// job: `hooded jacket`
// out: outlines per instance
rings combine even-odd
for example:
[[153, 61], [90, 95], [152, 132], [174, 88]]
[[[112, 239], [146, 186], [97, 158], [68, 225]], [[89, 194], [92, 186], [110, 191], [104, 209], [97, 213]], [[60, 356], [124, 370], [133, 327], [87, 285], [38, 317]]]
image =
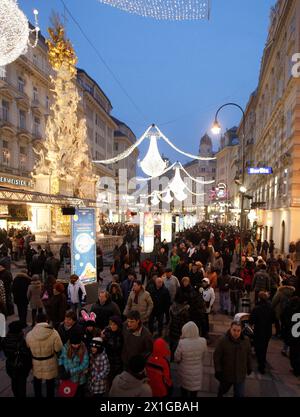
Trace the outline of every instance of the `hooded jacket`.
[[26, 344], [30, 349], [32, 354], [33, 376], [39, 379], [53, 379], [57, 377], [58, 373], [57, 353], [60, 352], [63, 346], [61, 339], [57, 331], [52, 328], [48, 323], [39, 323], [26, 335]]
[[196, 324], [190, 321], [183, 326], [181, 338], [175, 353], [174, 359], [178, 364], [178, 373], [179, 385], [183, 388], [190, 391], [199, 391], [202, 389], [203, 377], [203, 366], [204, 356], [207, 351], [207, 343], [205, 339], [199, 336], [199, 330]]
[[27, 293], [27, 297], [30, 304], [31, 309], [34, 309], [43, 308], [43, 304], [41, 298], [42, 288], [41, 281], [39, 280], [34, 280], [36, 281], [32, 281], [28, 288]]
[[153, 351], [151, 355], [148, 359], [146, 366], [147, 375], [149, 379], [149, 384], [152, 390], [153, 397], [165, 397], [168, 395], [169, 389], [172, 385], [170, 370], [170, 365], [167, 359], [170, 355], [170, 351], [167, 344], [165, 340], [161, 338], [159, 338], [154, 341], [153, 347]]
[[125, 371], [115, 377], [113, 381], [112, 386], [109, 393], [109, 397], [152, 397], [152, 391], [149, 384], [148, 384], [146, 376], [141, 379], [137, 378], [129, 372]]

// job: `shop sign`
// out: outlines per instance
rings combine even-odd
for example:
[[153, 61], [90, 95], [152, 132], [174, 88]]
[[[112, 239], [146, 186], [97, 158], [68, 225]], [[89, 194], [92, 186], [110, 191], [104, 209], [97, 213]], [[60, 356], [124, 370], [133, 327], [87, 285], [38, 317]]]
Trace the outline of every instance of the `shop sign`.
[[248, 173], [249, 175], [258, 174], [272, 174], [273, 172], [273, 171], [272, 167], [248, 167]]
[[31, 187], [32, 189], [32, 182], [29, 180], [22, 179], [20, 178], [16, 178], [4, 176], [0, 176], [0, 185], [3, 184], [7, 184], [16, 186], [21, 187]]

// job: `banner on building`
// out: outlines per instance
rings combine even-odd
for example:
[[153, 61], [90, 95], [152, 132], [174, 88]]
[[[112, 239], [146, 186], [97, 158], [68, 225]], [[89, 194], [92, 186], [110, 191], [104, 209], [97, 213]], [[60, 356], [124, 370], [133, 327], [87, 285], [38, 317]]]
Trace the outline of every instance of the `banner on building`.
[[139, 229], [139, 244], [141, 248], [141, 252], [144, 252], [144, 212], [140, 212], [139, 215], [140, 224]]
[[96, 268], [96, 234], [95, 213], [95, 209], [91, 208], [76, 208], [75, 214], [72, 218], [72, 234], [71, 238], [72, 246], [72, 255], [71, 261], [72, 273], [78, 275], [81, 281], [85, 284], [97, 281]]
[[151, 212], [147, 212], [145, 213], [144, 214], [144, 238], [143, 253], [152, 253], [154, 248], [154, 221], [153, 216]]
[[177, 234], [180, 230], [180, 217], [178, 216], [176, 216], [175, 225], [175, 231]]
[[172, 241], [172, 214], [170, 213], [162, 213], [161, 216], [161, 241], [166, 240], [167, 243], [171, 243]]

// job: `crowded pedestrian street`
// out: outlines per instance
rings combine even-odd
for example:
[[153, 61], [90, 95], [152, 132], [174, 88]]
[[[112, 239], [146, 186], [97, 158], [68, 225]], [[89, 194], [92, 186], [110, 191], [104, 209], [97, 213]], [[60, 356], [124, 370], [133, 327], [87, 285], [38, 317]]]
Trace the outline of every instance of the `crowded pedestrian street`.
[[[6, 402], [29, 412], [50, 410], [59, 404], [70, 414], [118, 413], [135, 416], [142, 411], [155, 413], [178, 412], [203, 414], [203, 404], [222, 405], [242, 398], [253, 407], [256, 399], [300, 399], [300, 53], [300, 0], [40, 0], [0, 0], [0, 411]], [[244, 414], [248, 406], [231, 408]]]

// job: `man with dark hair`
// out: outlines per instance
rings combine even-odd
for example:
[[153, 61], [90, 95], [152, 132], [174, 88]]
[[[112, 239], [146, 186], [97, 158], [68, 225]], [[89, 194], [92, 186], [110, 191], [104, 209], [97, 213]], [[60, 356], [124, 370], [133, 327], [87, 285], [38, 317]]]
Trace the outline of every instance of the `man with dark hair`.
[[165, 286], [162, 278], [157, 277], [155, 281], [155, 286], [153, 290], [150, 294], [153, 302], [153, 308], [149, 320], [149, 330], [153, 335], [154, 327], [154, 323], [156, 319], [158, 323], [158, 336], [161, 337], [163, 328], [163, 324], [164, 314], [165, 314], [169, 317], [168, 312], [169, 314], [169, 310], [171, 303], [171, 301], [169, 292]]
[[78, 323], [77, 319], [77, 315], [74, 311], [70, 310], [65, 313], [65, 317], [63, 322], [59, 325], [57, 329], [63, 343], [64, 344], [69, 340], [72, 334], [83, 334], [83, 327]]
[[146, 361], [144, 357], [140, 355], [137, 355], [132, 357], [129, 361], [128, 365], [128, 369], [124, 371], [120, 374], [115, 377], [113, 381], [112, 386], [109, 393], [109, 397], [152, 397], [152, 391], [147, 378], [145, 370]]
[[52, 275], [56, 278], [58, 277], [58, 273], [60, 268], [60, 263], [59, 259], [55, 258], [54, 254], [51, 252], [49, 252], [48, 257], [45, 262], [44, 269], [44, 270], [48, 275]]
[[255, 273], [252, 284], [252, 288], [255, 292], [255, 303], [259, 302], [258, 301], [258, 295], [260, 291], [267, 292], [269, 292], [271, 288], [271, 280], [269, 275], [266, 270], [266, 266], [265, 264], [261, 264], [259, 270]]
[[141, 317], [139, 312], [135, 310], [132, 311], [127, 314], [127, 322], [123, 326], [123, 335], [124, 341], [122, 353], [122, 359], [125, 370], [128, 368], [128, 365], [131, 358], [137, 355], [141, 355], [146, 358], [152, 353], [153, 343], [152, 337], [148, 329], [144, 327], [141, 321]]
[[142, 323], [145, 324], [149, 321], [149, 318], [153, 308], [153, 302], [151, 297], [148, 291], [145, 291], [141, 281], [137, 279], [133, 284], [132, 290], [128, 298], [127, 304], [123, 314], [128, 317], [128, 313], [136, 309], [140, 314]]
[[36, 326], [26, 335], [26, 341], [27, 345], [31, 351], [33, 361], [32, 362], [33, 366], [34, 386], [35, 397], [40, 398], [42, 397], [42, 380], [46, 380], [47, 392], [47, 398], [53, 398], [55, 390], [55, 379], [58, 375], [58, 369], [57, 354], [61, 351], [63, 344], [61, 339], [57, 331], [48, 324], [47, 316], [43, 313], [39, 313], [36, 318]]
[[242, 326], [240, 322], [233, 321], [230, 328], [226, 334], [218, 343], [214, 352], [215, 377], [220, 382], [218, 394], [218, 397], [221, 397], [228, 392], [232, 385], [234, 389], [234, 397], [244, 397], [245, 385], [246, 376], [251, 374], [252, 370], [251, 359], [251, 345], [249, 339], [242, 334]]
[[109, 322], [109, 318], [116, 315], [121, 316], [120, 310], [117, 304], [111, 300], [110, 294], [104, 290], [100, 290], [99, 293], [98, 299], [96, 303], [91, 306], [91, 312], [94, 312], [96, 315], [96, 324], [99, 329], [104, 330], [104, 328], [108, 326]]

